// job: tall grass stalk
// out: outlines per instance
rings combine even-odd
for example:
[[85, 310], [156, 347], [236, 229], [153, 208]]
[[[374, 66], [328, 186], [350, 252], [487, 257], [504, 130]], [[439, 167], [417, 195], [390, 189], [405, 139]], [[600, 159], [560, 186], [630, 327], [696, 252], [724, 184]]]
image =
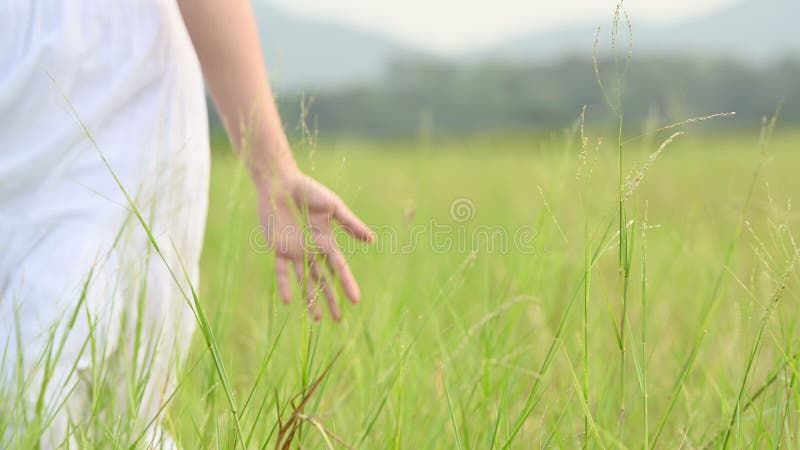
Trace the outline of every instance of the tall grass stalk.
[[[585, 135], [585, 121], [586, 105], [582, 109], [579, 121], [580, 143], [578, 174], [577, 180], [583, 184], [580, 199], [583, 211], [584, 233], [584, 256], [583, 260], [584, 282], [582, 334], [582, 352], [583, 356], [582, 379], [582, 389], [583, 401], [588, 407], [589, 401], [589, 303], [591, 288], [591, 257], [590, 250], [592, 245], [589, 221], [588, 201], [590, 172], [586, 166], [589, 162], [588, 147], [589, 139]], [[590, 439], [589, 414], [584, 413], [584, 438], [583, 447], [586, 448]], [[583, 171], [586, 172], [583, 181], [581, 176]]]
[[[623, 148], [624, 144], [623, 135], [624, 130], [623, 95], [624, 76], [632, 58], [633, 40], [630, 18], [623, 8], [623, 1], [619, 1], [616, 6], [613, 17], [611, 32], [611, 49], [615, 68], [616, 90], [615, 102], [611, 101], [601, 77], [598, 61], [599, 37], [599, 28], [595, 41], [593, 59], [596, 79], [608, 106], [617, 119], [617, 134], [618, 218], [619, 245], [618, 258], [618, 279], [620, 302], [619, 333], [619, 370], [620, 374], [619, 391], [619, 404], [618, 435], [621, 440], [624, 435], [624, 428], [626, 404], [625, 388], [626, 382], [626, 354], [625, 331], [628, 301], [628, 285], [630, 277], [630, 269], [629, 258], [632, 247], [629, 247], [627, 215], [625, 209], [624, 165]], [[626, 22], [628, 33], [628, 46], [625, 66], [621, 68], [618, 51], [619, 25], [622, 16]], [[635, 229], [635, 216], [632, 229]]]
[[647, 203], [645, 203], [645, 207], [642, 224], [641, 255], [642, 260], [641, 267], [641, 311], [642, 316], [641, 321], [641, 367], [642, 399], [643, 421], [643, 444], [642, 448], [647, 449], [649, 440], [649, 415], [647, 371], [648, 365], [647, 340], [648, 328], [647, 330], [648, 320], [647, 281], [647, 241], [646, 234], [648, 223], [648, 216]]

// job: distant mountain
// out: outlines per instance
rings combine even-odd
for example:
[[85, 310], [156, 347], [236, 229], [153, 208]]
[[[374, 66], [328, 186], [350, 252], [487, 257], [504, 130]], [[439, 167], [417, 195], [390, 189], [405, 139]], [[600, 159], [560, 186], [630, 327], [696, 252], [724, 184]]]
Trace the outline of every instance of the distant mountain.
[[[275, 85], [284, 92], [297, 89], [338, 88], [380, 82], [395, 60], [437, 59], [426, 52], [403, 45], [379, 33], [355, 29], [347, 25], [312, 20], [286, 13], [272, 6], [268, 0], [253, 0], [266, 60]], [[651, 26], [633, 21], [634, 51], [639, 57], [651, 55], [682, 56], [732, 56], [746, 62], [763, 63], [788, 54], [800, 54], [800, 0], [742, 0], [735, 4], [683, 22], [667, 26]], [[603, 46], [607, 49], [609, 25], [606, 21], [581, 24], [521, 36], [496, 47], [452, 58], [448, 63], [502, 60], [545, 63], [568, 56], [591, 54], [598, 24], [603, 25]]]
[[[747, 62], [761, 63], [790, 54], [800, 54], [800, 0], [743, 0], [720, 10], [676, 24], [665, 26], [652, 26], [633, 24], [634, 53], [642, 54], [731, 56]], [[481, 59], [550, 59], [560, 57], [566, 54], [577, 55], [592, 53], [597, 23], [588, 23], [520, 36], [490, 50], [481, 52], [472, 56]], [[604, 47], [608, 45], [608, 24], [602, 24], [604, 32], [601, 36]], [[627, 45], [627, 31], [624, 38]]]
[[384, 36], [375, 33], [354, 29], [347, 26], [310, 20], [290, 15], [271, 6], [265, 0], [254, 0], [253, 5], [267, 65], [275, 85], [283, 89], [325, 87], [377, 80], [389, 63], [396, 58], [420, 53], [409, 49]]

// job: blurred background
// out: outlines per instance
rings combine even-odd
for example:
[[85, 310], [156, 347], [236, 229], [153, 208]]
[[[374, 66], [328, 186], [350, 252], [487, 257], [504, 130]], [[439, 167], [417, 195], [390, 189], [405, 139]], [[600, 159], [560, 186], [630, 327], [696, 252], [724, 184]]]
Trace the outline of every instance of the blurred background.
[[[602, 25], [598, 53], [601, 68], [612, 69], [610, 31], [614, 0], [573, 0], [541, 2], [515, 0], [473, 1], [456, 0], [387, 2], [364, 0], [253, 0], [265, 56], [289, 132], [295, 130], [305, 98], [307, 122], [324, 137], [353, 136], [400, 138], [445, 136], [544, 130], [567, 126], [577, 118], [583, 105], [588, 107], [587, 124], [614, 119], [608, 114], [595, 78], [592, 57], [598, 27]], [[796, 0], [648, 0], [625, 2], [633, 27], [633, 63], [626, 73], [623, 103], [629, 131], [656, 123], [668, 123], [719, 112], [736, 111], [738, 116], [709, 126], [754, 128], [783, 100], [782, 124], [787, 125], [800, 122], [800, 34], [797, 29], [800, 5]], [[629, 38], [625, 25], [618, 44], [620, 57], [625, 60]]]

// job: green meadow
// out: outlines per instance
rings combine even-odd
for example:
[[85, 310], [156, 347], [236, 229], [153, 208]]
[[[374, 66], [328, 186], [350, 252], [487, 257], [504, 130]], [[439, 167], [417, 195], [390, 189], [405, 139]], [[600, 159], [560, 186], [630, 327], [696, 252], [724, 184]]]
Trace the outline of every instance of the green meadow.
[[[696, 123], [637, 139], [623, 138], [621, 151], [616, 132], [603, 135], [576, 127], [550, 135], [489, 136], [446, 140], [387, 142], [340, 139], [294, 145], [297, 160], [307, 172], [333, 188], [379, 235], [371, 247], [339, 239], [361, 286], [362, 302], [344, 306], [343, 320], [336, 324], [327, 315], [318, 324], [307, 314], [299, 290], [288, 307], [277, 298], [270, 254], [258, 232], [254, 196], [246, 171], [222, 140], [216, 140], [200, 295], [232, 389], [229, 400], [204, 340], [197, 337], [177, 394], [168, 409], [167, 425], [183, 448], [573, 448], [794, 448], [800, 420], [797, 244], [793, 234], [799, 224], [791, 199], [800, 197], [798, 133], [779, 127], [767, 123], [761, 132], [715, 133]], [[657, 152], [674, 131], [686, 131]]]

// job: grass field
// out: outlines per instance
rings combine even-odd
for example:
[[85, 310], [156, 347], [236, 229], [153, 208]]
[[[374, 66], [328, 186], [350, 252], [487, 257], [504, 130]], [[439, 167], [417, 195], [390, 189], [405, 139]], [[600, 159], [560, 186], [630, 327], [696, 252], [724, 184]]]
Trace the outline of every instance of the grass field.
[[[360, 305], [346, 307], [342, 323], [311, 321], [298, 294], [288, 308], [276, 298], [271, 256], [254, 237], [254, 195], [237, 160], [225, 150], [215, 152], [207, 237], [202, 266], [201, 294], [232, 384], [239, 421], [251, 448], [276, 446], [278, 415], [286, 423], [303, 397], [309, 398], [295, 417], [302, 426], [292, 438], [301, 448], [604, 448], [795, 447], [800, 424], [798, 309], [795, 230], [798, 221], [789, 199], [800, 197], [798, 134], [778, 129], [768, 146], [759, 145], [758, 132], [719, 136], [688, 133], [675, 139], [651, 165], [644, 163], [670, 133], [623, 147], [623, 177], [646, 166], [646, 173], [625, 201], [620, 254], [618, 149], [613, 135], [595, 151], [596, 136], [590, 136], [583, 160], [578, 130], [566, 137], [489, 137], [426, 144], [347, 141], [324, 142], [315, 148], [295, 145], [297, 159], [310, 174], [334, 188], [369, 224], [378, 227], [379, 241], [371, 247], [350, 248], [349, 259], [364, 296]], [[168, 425], [185, 448], [228, 447], [236, 438], [230, 409], [208, 353], [198, 337], [182, 387], [169, 411]], [[321, 383], [306, 396], [295, 397], [317, 381]]]

